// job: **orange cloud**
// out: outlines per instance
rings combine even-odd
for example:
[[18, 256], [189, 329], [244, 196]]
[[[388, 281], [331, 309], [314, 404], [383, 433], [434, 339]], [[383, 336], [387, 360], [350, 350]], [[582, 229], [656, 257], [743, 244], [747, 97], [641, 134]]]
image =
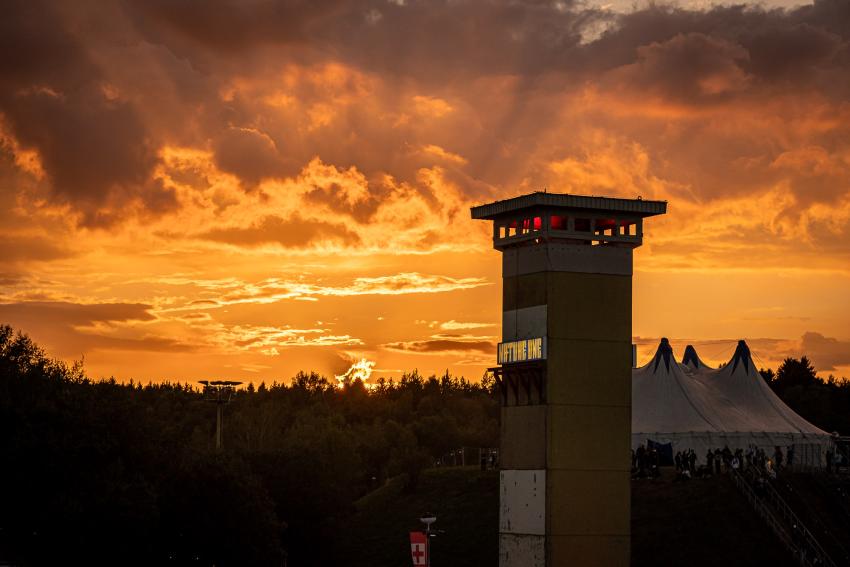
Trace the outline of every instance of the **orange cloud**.
[[424, 340], [403, 341], [393, 342], [382, 345], [383, 349], [408, 353], [441, 355], [450, 354], [459, 354], [471, 352], [493, 352], [496, 346], [491, 337], [485, 337], [469, 335], [447, 334], [435, 334]]
[[251, 303], [267, 304], [289, 299], [328, 297], [347, 297], [367, 295], [394, 295], [442, 293], [475, 288], [491, 284], [482, 278], [454, 278], [446, 276], [429, 275], [411, 272], [385, 276], [356, 278], [348, 285], [324, 285], [299, 281], [292, 281], [273, 279], [255, 283], [238, 282], [233, 280], [215, 281], [197, 281], [181, 278], [166, 278], [160, 281], [194, 285], [207, 288], [228, 290], [217, 297], [193, 301], [185, 305], [164, 307], [160, 312], [217, 308], [229, 305]]
[[[653, 5], [612, 9], [593, 3], [474, 2], [307, 5], [298, 10], [223, 0], [195, 19], [187, 8], [155, 1], [94, 11], [91, 6], [60, 7], [34, 0], [38, 19], [12, 4], [0, 26], [13, 58], [0, 61], [0, 191], [7, 206], [0, 210], [0, 311], [64, 356], [85, 355], [96, 372], [161, 376], [169, 368], [285, 375], [303, 367], [339, 374], [355, 354], [395, 370], [428, 363], [433, 371], [451, 365], [478, 378], [498, 337], [448, 334], [498, 330], [500, 265], [487, 225], [469, 220], [471, 205], [541, 189], [669, 200], [669, 215], [647, 223], [645, 245], [635, 253], [635, 332], [649, 337], [664, 333], [710, 341], [732, 325], [741, 336], [801, 337], [812, 328], [844, 345], [850, 309], [843, 293], [850, 281], [850, 116], [845, 3], [821, 1], [795, 8]], [[145, 317], [116, 320], [73, 320], [58, 305], [144, 305]], [[837, 370], [834, 344], [811, 335], [804, 348], [819, 349]], [[162, 353], [160, 357], [127, 354], [143, 349]], [[775, 305], [795, 305], [795, 312], [769, 310]], [[667, 314], [694, 313], [686, 321]]]

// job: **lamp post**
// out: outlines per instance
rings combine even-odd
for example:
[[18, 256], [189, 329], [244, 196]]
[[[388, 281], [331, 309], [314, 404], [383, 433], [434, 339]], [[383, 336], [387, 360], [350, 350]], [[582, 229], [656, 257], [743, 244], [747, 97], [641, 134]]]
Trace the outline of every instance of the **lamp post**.
[[431, 525], [436, 521], [436, 517], [431, 514], [427, 513], [420, 518], [420, 522], [422, 522], [426, 527], [425, 531], [426, 541], [426, 567], [430, 567], [431, 563], [430, 541], [431, 535]]
[[203, 392], [205, 401], [215, 403], [217, 407], [216, 422], [216, 452], [222, 451], [222, 434], [223, 406], [231, 401], [236, 386], [242, 384], [242, 382], [221, 380], [213, 381], [204, 380], [199, 382], [205, 386]]

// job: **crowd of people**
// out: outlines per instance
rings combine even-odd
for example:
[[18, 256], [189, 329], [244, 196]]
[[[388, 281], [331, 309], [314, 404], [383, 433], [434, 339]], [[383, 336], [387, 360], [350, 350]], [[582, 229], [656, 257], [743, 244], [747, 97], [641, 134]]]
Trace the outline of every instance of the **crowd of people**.
[[[795, 446], [775, 446], [772, 450], [753, 445], [733, 450], [728, 447], [707, 449], [704, 454], [693, 449], [678, 449], [674, 454], [672, 444], [660, 444], [651, 441], [632, 451], [632, 479], [656, 478], [661, 476], [660, 467], [666, 465], [675, 467], [675, 481], [685, 481], [694, 478], [707, 478], [731, 473], [739, 486], [748, 485], [754, 496], [753, 502], [757, 509], [771, 509], [776, 516], [787, 521], [785, 532], [790, 538], [789, 545], [802, 564], [817, 566], [831, 563], [829, 557], [816, 538], [829, 533], [815, 516], [806, 517], [806, 521], [815, 531], [815, 535], [806, 528], [789, 505], [792, 501], [785, 501], [786, 494], [795, 492], [787, 477], [777, 478], [777, 473], [783, 469], [794, 467], [798, 460], [806, 461], [805, 449], [801, 447], [802, 455], [795, 455]], [[845, 461], [846, 444], [843, 452], [840, 447], [828, 450], [825, 456], [827, 473], [838, 472], [839, 464]], [[846, 495], [840, 487], [837, 492], [840, 498]], [[848, 555], [839, 547], [845, 559]]]
[[[782, 446], [776, 446], [770, 457], [763, 448], [752, 445], [745, 450], [739, 448], [733, 451], [728, 447], [709, 449], [701, 460], [693, 449], [678, 450], [673, 456], [672, 463], [675, 467], [677, 480], [688, 480], [692, 478], [701, 478], [723, 474], [730, 470], [741, 470], [751, 467], [756, 467], [767, 472], [769, 476], [774, 477], [779, 469], [792, 466], [794, 462], [794, 447], [789, 445], [784, 452]], [[660, 474], [660, 467], [665, 460], [656, 444], [651, 443], [647, 445], [641, 444], [636, 450], [632, 450], [632, 478], [657, 478]]]

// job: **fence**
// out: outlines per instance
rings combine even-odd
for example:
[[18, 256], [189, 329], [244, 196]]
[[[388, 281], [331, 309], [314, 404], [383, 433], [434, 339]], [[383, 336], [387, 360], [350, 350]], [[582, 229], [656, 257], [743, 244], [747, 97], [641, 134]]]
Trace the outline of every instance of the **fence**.
[[479, 466], [483, 459], [486, 468], [498, 468], [498, 449], [494, 448], [480, 447], [462, 447], [457, 449], [450, 451], [439, 458], [435, 464], [441, 467], [450, 467]]

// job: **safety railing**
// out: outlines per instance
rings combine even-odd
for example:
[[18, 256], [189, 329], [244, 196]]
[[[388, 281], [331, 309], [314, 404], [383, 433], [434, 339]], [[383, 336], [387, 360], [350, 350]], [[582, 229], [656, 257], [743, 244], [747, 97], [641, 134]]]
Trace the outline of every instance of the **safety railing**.
[[[848, 542], [835, 533], [833, 527], [823, 521], [822, 516], [813, 506], [809, 498], [801, 496], [793, 478], [786, 477], [775, 483], [771, 483], [772, 488], [785, 487], [784, 493], [777, 489], [781, 496], [785, 493], [786, 505], [790, 497], [797, 515], [803, 514], [810, 532], [818, 534], [818, 543], [828, 544], [830, 558], [837, 559], [843, 565], [850, 565], [850, 553], [846, 546]], [[829, 493], [832, 501], [838, 500], [835, 496], [841, 493], [832, 491], [822, 485], [822, 481], [814, 474], [804, 476], [808, 479], [812, 479], [818, 491]]]
[[[758, 513], [803, 567], [837, 567], [813, 535], [767, 480], [762, 477], [760, 485], [763, 495], [759, 494], [737, 470], [729, 469], [734, 483]], [[761, 474], [754, 470], [758, 480]]]
[[837, 567], [815, 537], [793, 510], [785, 501], [771, 483], [765, 480], [764, 484], [766, 494], [770, 503], [779, 514], [792, 528], [797, 530], [797, 536], [801, 543], [797, 546], [801, 548], [801, 552], [814, 555], [812, 559], [819, 559], [818, 565], [822, 565], [832, 567]]
[[729, 469], [731, 478], [736, 486], [759, 515], [768, 525], [775, 534], [790, 551], [796, 554], [796, 548], [792, 540], [790, 535], [780, 521], [756, 493], [750, 485], [743, 477], [740, 473], [733, 469]]

